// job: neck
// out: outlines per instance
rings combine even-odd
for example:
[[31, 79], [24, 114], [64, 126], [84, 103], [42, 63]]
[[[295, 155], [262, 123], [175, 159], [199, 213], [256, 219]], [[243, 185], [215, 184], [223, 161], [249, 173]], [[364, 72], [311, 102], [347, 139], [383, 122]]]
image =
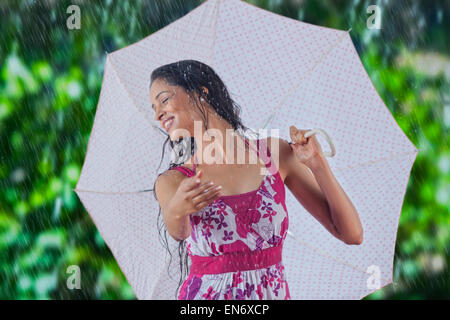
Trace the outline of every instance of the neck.
[[218, 164], [236, 163], [236, 156], [239, 150], [245, 149], [245, 143], [242, 137], [237, 134], [229, 123], [220, 117], [210, 116], [208, 120], [208, 131], [206, 131], [202, 122], [202, 131], [195, 138], [197, 149], [192, 157], [186, 163], [193, 164], [195, 160], [196, 168], [208, 166], [214, 166]]

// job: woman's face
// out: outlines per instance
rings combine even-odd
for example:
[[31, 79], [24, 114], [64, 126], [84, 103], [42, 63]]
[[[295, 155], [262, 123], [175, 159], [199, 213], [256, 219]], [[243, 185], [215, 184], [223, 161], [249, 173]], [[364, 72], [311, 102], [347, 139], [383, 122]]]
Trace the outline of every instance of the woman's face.
[[152, 83], [150, 90], [150, 98], [153, 110], [155, 111], [155, 120], [159, 121], [161, 128], [168, 133], [172, 141], [178, 140], [181, 136], [186, 137], [187, 135], [194, 136], [194, 121], [202, 121], [201, 114], [195, 106], [193, 101], [187, 93], [182, 87], [169, 85], [163, 80], [159, 78]]

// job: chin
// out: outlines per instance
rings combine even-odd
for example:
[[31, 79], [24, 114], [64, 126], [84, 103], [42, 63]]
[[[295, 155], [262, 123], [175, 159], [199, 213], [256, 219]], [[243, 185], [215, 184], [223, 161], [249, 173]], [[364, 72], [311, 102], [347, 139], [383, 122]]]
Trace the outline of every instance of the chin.
[[187, 138], [191, 136], [192, 136], [188, 130], [184, 129], [180, 129], [172, 125], [172, 127], [170, 127], [168, 132], [167, 132], [170, 137], [170, 140], [173, 141], [177, 141], [182, 138]]
[[170, 137], [170, 140], [173, 141], [177, 141], [181, 139], [181, 138], [185, 138], [185, 136], [178, 134], [174, 134], [172, 130], [170, 133], [168, 133]]

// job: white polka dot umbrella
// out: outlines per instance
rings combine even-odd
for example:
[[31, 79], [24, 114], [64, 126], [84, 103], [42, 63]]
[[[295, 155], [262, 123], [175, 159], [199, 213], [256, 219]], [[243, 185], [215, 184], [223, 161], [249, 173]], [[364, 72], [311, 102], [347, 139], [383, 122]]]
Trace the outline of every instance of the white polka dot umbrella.
[[[280, 136], [289, 141], [289, 124], [301, 129], [322, 128], [332, 137], [337, 153], [328, 160], [333, 172], [359, 213], [364, 231], [364, 242], [358, 246], [347, 245], [334, 237], [309, 214], [286, 188], [286, 200], [289, 216], [289, 235], [284, 241], [283, 258], [291, 299], [359, 299], [392, 282], [394, 251], [399, 218], [411, 168], [418, 151], [401, 130], [373, 86], [361, 62], [348, 32], [308, 24], [272, 13], [238, 0], [209, 0], [166, 27], [136, 43], [107, 55], [101, 92], [86, 156], [81, 175], [75, 190], [123, 271], [138, 299], [173, 299], [179, 276], [177, 244], [169, 235], [169, 244], [174, 252], [171, 267], [172, 280], [167, 274], [169, 258], [159, 239], [157, 227], [158, 205], [151, 191], [160, 165], [162, 148], [165, 138], [155, 127], [149, 97], [149, 77], [153, 69], [164, 64], [186, 59], [199, 60], [211, 66], [224, 81], [234, 98], [243, 108], [242, 117], [244, 124], [252, 128], [279, 129]], [[169, 156], [165, 156], [159, 172], [167, 170]]]

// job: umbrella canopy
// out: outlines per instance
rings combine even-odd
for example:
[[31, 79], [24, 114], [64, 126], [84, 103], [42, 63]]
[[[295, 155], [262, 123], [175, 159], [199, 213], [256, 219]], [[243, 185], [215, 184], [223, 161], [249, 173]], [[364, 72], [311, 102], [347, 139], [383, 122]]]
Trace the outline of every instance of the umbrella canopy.
[[179, 276], [177, 243], [169, 236], [169, 245], [172, 249], [171, 278], [166, 274], [170, 258], [160, 241], [157, 228], [158, 204], [151, 191], [158, 172], [166, 171], [170, 155], [165, 155], [159, 171], [163, 143], [166, 137], [156, 130], [149, 99], [149, 78], [152, 70], [161, 65], [185, 59], [199, 60], [211, 66], [219, 75], [243, 110], [241, 116], [245, 125], [252, 128], [280, 129], [280, 137], [289, 141], [289, 124], [301, 129], [322, 128], [332, 137], [338, 153], [328, 160], [333, 172], [359, 213], [364, 232], [364, 242], [358, 246], [347, 245], [335, 238], [308, 213], [290, 192], [286, 191], [286, 202], [289, 215], [289, 234], [282, 250], [291, 299], [359, 299], [392, 282], [394, 252], [399, 218], [411, 168], [418, 151], [401, 130], [371, 82], [362, 64], [348, 32], [309, 24], [275, 14], [239, 0], [209, 0], [171, 24], [136, 43], [108, 54], [106, 58], [102, 87], [84, 165], [75, 190], [135, 292], [138, 299], [173, 299]]

